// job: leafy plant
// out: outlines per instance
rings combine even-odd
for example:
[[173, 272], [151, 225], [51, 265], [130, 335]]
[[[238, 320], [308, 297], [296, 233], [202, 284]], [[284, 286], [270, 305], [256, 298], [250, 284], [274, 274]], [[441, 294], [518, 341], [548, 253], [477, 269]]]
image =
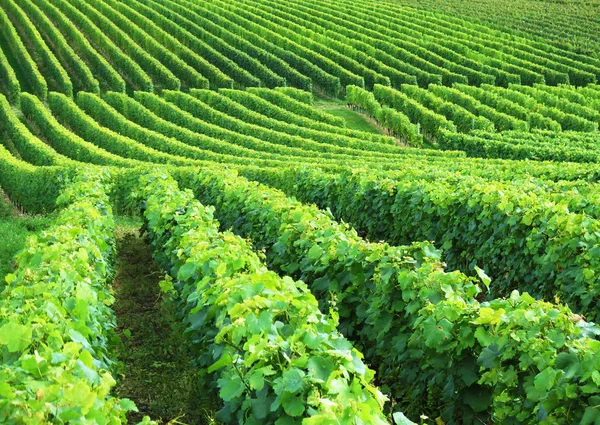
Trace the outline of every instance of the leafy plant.
[[[57, 201], [61, 210], [51, 228], [40, 235], [29, 238], [25, 248], [17, 257], [18, 266], [16, 272], [5, 277], [8, 285], [1, 294], [0, 301], [0, 411], [4, 422], [19, 424], [50, 423], [94, 423], [117, 424], [125, 422], [126, 412], [137, 408], [130, 400], [111, 397], [110, 392], [116, 382], [113, 376], [117, 365], [113, 350], [116, 340], [114, 315], [110, 307], [113, 297], [108, 286], [113, 276], [114, 246], [114, 222], [107, 194], [108, 175], [93, 172], [78, 175], [62, 192]], [[142, 423], [151, 424], [146, 417]]]
[[208, 368], [209, 373], [216, 372], [219, 393], [225, 404], [218, 417], [226, 423], [255, 424], [353, 424], [357, 423], [388, 424], [381, 410], [385, 398], [370, 382], [375, 374], [362, 362], [362, 356], [336, 329], [336, 319], [329, 319], [319, 311], [317, 302], [304, 284], [267, 270], [259, 256], [253, 252], [244, 240], [228, 232], [220, 233], [211, 208], [202, 206], [189, 191], [179, 191], [176, 182], [159, 173], [142, 176], [141, 181], [145, 226], [155, 251], [155, 257], [172, 275], [182, 314], [187, 326], [186, 335], [198, 352], [198, 362]]

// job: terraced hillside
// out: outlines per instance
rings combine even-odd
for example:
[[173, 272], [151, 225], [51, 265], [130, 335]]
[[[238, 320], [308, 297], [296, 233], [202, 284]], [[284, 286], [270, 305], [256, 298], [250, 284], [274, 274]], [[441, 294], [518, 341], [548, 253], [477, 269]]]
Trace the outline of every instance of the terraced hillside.
[[[13, 263], [6, 265], [6, 286], [0, 296], [0, 415], [9, 423], [154, 423], [161, 419], [189, 423], [265, 424], [572, 423], [600, 423], [598, 363], [600, 253], [599, 146], [600, 102], [600, 58], [545, 38], [391, 2], [136, 0], [129, 1], [81, 0], [0, 0], [0, 187], [22, 213], [46, 215], [47, 230], [30, 235]], [[122, 253], [124, 215], [140, 222], [145, 238], [127, 252], [151, 252], [150, 274], [130, 275], [136, 269]], [[161, 314], [160, 320], [123, 330], [124, 307]], [[187, 413], [158, 409], [157, 396], [195, 404]], [[145, 391], [144, 385], [165, 385], [156, 376], [184, 376], [174, 389]], [[321, 105], [329, 105], [367, 124], [356, 128]], [[143, 336], [177, 334], [177, 347]], [[193, 397], [213, 394], [217, 407]], [[156, 291], [134, 292], [146, 283], [160, 287]], [[156, 342], [161, 355], [148, 361]]]
[[63, 92], [109, 90], [113, 91], [194, 88], [271, 87], [289, 85], [308, 90], [314, 88], [333, 96], [340, 95], [349, 84], [372, 89], [376, 83], [398, 88], [403, 84], [419, 85], [460, 83], [473, 85], [490, 84], [496, 85], [545, 83], [551, 85], [566, 83], [584, 85], [597, 81], [600, 59], [575, 53], [545, 42], [492, 30], [473, 23], [439, 14], [424, 13], [389, 3], [378, 4], [268, 1], [221, 2], [136, 0], [131, 2], [96, 0], [35, 0], [27, 3], [3, 0], [2, 27], [3, 72], [7, 74], [5, 94], [16, 94], [18, 81], [25, 91], [44, 97], [47, 90]]
[[599, 43], [597, 28], [599, 23], [598, 18], [600, 3], [596, 1], [589, 1], [569, 0], [565, 1], [545, 0], [522, 0], [518, 2], [510, 1], [482, 0], [475, 2], [466, 2], [451, 0], [444, 1], [416, 0], [402, 0], [402, 4], [410, 5], [420, 9], [431, 9], [455, 15], [460, 18], [469, 17], [479, 19], [496, 28], [500, 28], [504, 31], [512, 30], [519, 34], [524, 32], [535, 35], [543, 39], [550, 40], [563, 46], [568, 49], [598, 57]]

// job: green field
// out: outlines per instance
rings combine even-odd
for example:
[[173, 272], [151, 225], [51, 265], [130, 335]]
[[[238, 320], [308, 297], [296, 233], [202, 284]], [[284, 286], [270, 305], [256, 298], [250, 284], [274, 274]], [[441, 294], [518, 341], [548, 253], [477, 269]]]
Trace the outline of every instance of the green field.
[[383, 130], [377, 126], [376, 122], [371, 121], [363, 114], [358, 113], [349, 109], [343, 101], [338, 101], [328, 98], [323, 98], [319, 99], [316, 99], [314, 105], [316, 108], [320, 109], [329, 114], [343, 119], [347, 128], [353, 130], [369, 133], [378, 134], [384, 134]]
[[519, 1], [516, 5], [514, 1], [496, 0], [487, 0], [474, 2], [415, 0], [403, 0], [399, 3], [419, 8], [435, 10], [452, 14], [461, 18], [469, 17], [477, 19], [504, 31], [511, 30], [517, 33], [528, 33], [554, 42], [574, 51], [598, 57], [599, 45], [598, 33], [593, 30], [599, 23], [600, 2], [572, 0], [562, 1]]
[[600, 278], [600, 3], [575, 1], [281, 0], [30, 0], [0, 0], [0, 419], [1, 424], [244, 424], [249, 425], [600, 424], [599, 326]]

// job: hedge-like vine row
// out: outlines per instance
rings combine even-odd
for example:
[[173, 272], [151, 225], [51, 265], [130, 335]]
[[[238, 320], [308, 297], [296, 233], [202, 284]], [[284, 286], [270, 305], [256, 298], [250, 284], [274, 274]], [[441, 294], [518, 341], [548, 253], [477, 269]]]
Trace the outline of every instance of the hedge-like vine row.
[[31, 57], [36, 57], [35, 61], [40, 73], [44, 78], [48, 86], [48, 90], [61, 92], [69, 96], [73, 96], [73, 85], [66, 71], [48, 47], [37, 29], [18, 4], [11, 0], [4, 0], [2, 4], [6, 13], [13, 23], [18, 34]]
[[[26, 421], [42, 423], [57, 421], [124, 423], [126, 413], [137, 408], [130, 400], [113, 397], [110, 393], [115, 384], [114, 372], [116, 347], [115, 318], [110, 306], [114, 299], [109, 287], [114, 271], [115, 241], [112, 211], [107, 194], [108, 177], [94, 173], [81, 174], [63, 190], [57, 201], [60, 212], [51, 228], [39, 236], [29, 238], [24, 249], [17, 255], [17, 270], [6, 278], [8, 284], [2, 294], [0, 305], [0, 351], [4, 360], [0, 365], [1, 392], [0, 407], [4, 421], [19, 423]], [[141, 423], [150, 424], [149, 417]]]
[[375, 374], [362, 362], [362, 356], [335, 328], [336, 322], [319, 311], [317, 301], [310, 293], [304, 284], [268, 271], [257, 254], [252, 251], [246, 241], [228, 232], [220, 233], [210, 207], [205, 207], [194, 199], [191, 191], [179, 191], [175, 181], [161, 173], [141, 177], [143, 213], [156, 260], [172, 275], [187, 329], [186, 335], [198, 351], [198, 363], [217, 375], [219, 393], [225, 404], [218, 417], [226, 423], [255, 423], [272, 424], [302, 420], [303, 424], [321, 424], [343, 420], [352, 423], [359, 421], [382, 425], [389, 423], [382, 412], [384, 397], [370, 382]]
[[575, 310], [595, 319], [598, 313], [594, 307], [600, 294], [596, 290], [599, 266], [596, 254], [600, 243], [597, 239], [600, 222], [583, 211], [570, 212], [559, 194], [548, 197], [541, 185], [521, 180], [516, 185], [512, 182], [488, 181], [477, 177], [441, 172], [431, 177], [417, 168], [391, 174], [387, 179], [375, 174], [363, 176], [360, 172], [329, 175], [308, 169], [283, 172], [265, 171], [269, 183], [306, 202], [313, 202], [323, 208], [329, 208], [335, 216], [352, 224], [372, 238], [385, 240], [395, 244], [416, 240], [435, 240], [437, 246], [444, 249], [445, 259], [452, 269], [470, 270], [479, 263], [494, 279], [493, 293], [504, 294], [513, 289], [525, 290], [537, 296], [552, 299], [556, 294]]
[[[94, 78], [98, 80], [100, 88], [104, 90], [125, 91], [126, 84], [125, 81], [113, 66], [96, 50], [74, 22], [69, 19], [60, 8], [55, 6], [48, 1], [44, 0], [32, 0], [32, 2], [47, 19], [55, 29], [55, 36], [52, 37], [53, 42], [60, 43], [60, 38], [73, 49], [73, 53], [80, 58], [89, 69]], [[35, 23], [41, 28], [45, 27], [44, 19], [34, 19]], [[66, 66], [69, 68], [79, 68], [78, 64]], [[61, 52], [68, 52], [60, 48]]]
[[[320, 122], [293, 113], [283, 108], [273, 104], [247, 91], [231, 90], [222, 90], [218, 92], [209, 90], [190, 90], [191, 95], [224, 113], [247, 122], [291, 134], [297, 134], [312, 139], [317, 138], [321, 141], [326, 141], [328, 137], [332, 137], [332, 133], [365, 140], [371, 140], [380, 144], [390, 145], [394, 143], [393, 139], [376, 134], [359, 131]], [[305, 92], [297, 91], [304, 94]]]
[[12, 104], [18, 105], [21, 89], [18, 79], [14, 70], [10, 64], [4, 52], [0, 49], [0, 91], [9, 101]]
[[[83, 139], [61, 125], [52, 114], [39, 99], [34, 96], [25, 93], [21, 95], [21, 108], [29, 126], [33, 133], [54, 149], [57, 152], [64, 156], [83, 163], [90, 163], [98, 165], [111, 165], [123, 167], [129, 167], [143, 164], [143, 162], [122, 157]], [[56, 97], [61, 95], [54, 94]]]
[[410, 146], [418, 146], [422, 144], [423, 140], [419, 127], [411, 123], [409, 118], [401, 112], [381, 105], [375, 98], [373, 93], [356, 86], [348, 86], [347, 91], [346, 100], [351, 107], [359, 108], [395, 136], [404, 139]]
[[[20, 82], [20, 86], [21, 90], [32, 93], [38, 96], [42, 99], [46, 99], [48, 92], [47, 82], [40, 72], [36, 64], [31, 57], [27, 49], [5, 11], [0, 7], [0, 37], [2, 40], [2, 45], [6, 47], [7, 51], [4, 56], [10, 55], [13, 59], [13, 70], [18, 74], [22, 75]], [[14, 82], [9, 82], [10, 86], [8, 93], [11, 98], [16, 94], [14, 92], [15, 88]], [[3, 71], [10, 76], [10, 71]]]
[[[486, 417], [490, 414], [497, 419], [516, 417], [524, 423], [539, 423], [537, 414], [542, 412], [542, 423], [565, 420], [578, 422], [584, 415], [594, 415], [592, 396], [600, 390], [584, 369], [593, 363], [595, 348], [599, 343], [590, 337], [596, 330], [571, 314], [565, 307], [533, 300], [529, 295], [513, 293], [509, 299], [480, 304], [475, 300], [480, 289], [460, 273], [444, 273], [439, 267], [439, 255], [427, 243], [395, 248], [384, 244], [368, 244], [315, 208], [300, 204], [269, 188], [246, 182], [237, 176], [207, 170], [186, 183], [192, 187], [200, 200], [213, 202], [222, 225], [252, 239], [259, 249], [264, 247], [269, 266], [311, 282], [310, 288], [325, 307], [333, 295], [340, 317], [340, 328], [344, 334], [361, 343], [368, 361], [379, 366], [380, 378], [391, 385], [393, 395], [406, 394], [405, 403], [413, 402], [418, 410], [427, 402], [422, 397], [429, 391], [436, 395], [436, 406], [444, 405], [443, 417], [448, 421], [457, 413], [463, 418]], [[525, 377], [521, 380], [514, 380], [515, 367]], [[568, 337], [558, 339], [549, 337], [557, 332]], [[576, 391], [579, 396], [571, 399], [567, 391]], [[524, 339], [512, 339], [513, 335], [531, 335]], [[578, 384], [583, 379], [588, 386], [585, 391]], [[568, 373], [566, 365], [575, 365]], [[439, 394], [433, 389], [439, 385]], [[576, 409], [570, 403], [579, 403]]]

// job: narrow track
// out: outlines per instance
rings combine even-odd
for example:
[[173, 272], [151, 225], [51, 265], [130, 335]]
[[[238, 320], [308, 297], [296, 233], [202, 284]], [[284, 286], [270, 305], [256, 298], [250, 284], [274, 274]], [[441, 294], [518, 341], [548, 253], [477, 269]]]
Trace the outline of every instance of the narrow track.
[[206, 425], [216, 423], [213, 418], [216, 407], [215, 398], [207, 388], [203, 388], [198, 377], [198, 371], [191, 363], [192, 358], [187, 352], [183, 340], [182, 329], [168, 304], [161, 298], [159, 284], [162, 273], [151, 257], [151, 249], [143, 238], [139, 237], [137, 223], [129, 220], [120, 222], [117, 229], [118, 267], [114, 286], [116, 299], [114, 307], [119, 326], [118, 330], [123, 342], [123, 352], [120, 357], [124, 364], [121, 381], [115, 395], [129, 398], [135, 402], [139, 410], [128, 417], [129, 423], [136, 423], [147, 415], [156, 420], [171, 424]]

